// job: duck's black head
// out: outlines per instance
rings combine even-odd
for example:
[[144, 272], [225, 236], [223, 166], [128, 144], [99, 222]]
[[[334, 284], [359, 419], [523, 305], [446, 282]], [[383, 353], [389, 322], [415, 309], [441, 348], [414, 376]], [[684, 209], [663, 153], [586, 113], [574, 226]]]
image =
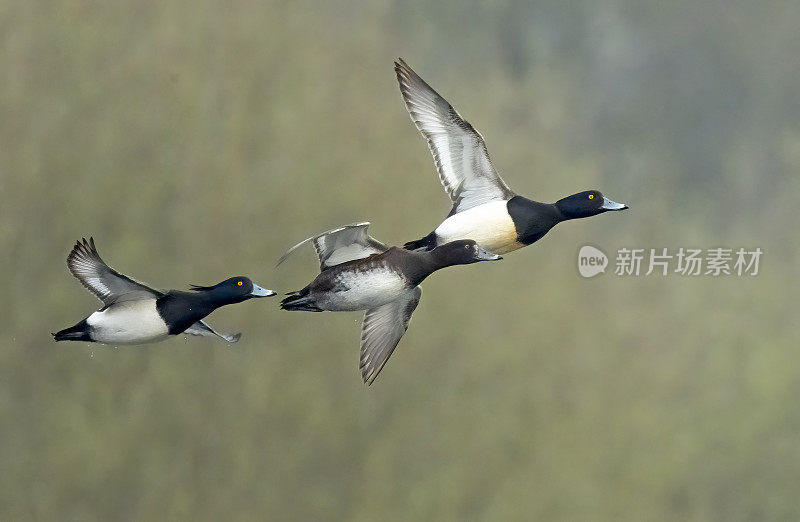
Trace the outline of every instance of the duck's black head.
[[560, 200], [555, 203], [556, 208], [561, 212], [565, 219], [573, 219], [593, 216], [608, 211], [617, 211], [627, 209], [627, 205], [617, 203], [603, 196], [602, 192], [595, 190], [589, 190], [569, 196]]
[[215, 301], [221, 304], [229, 304], [238, 303], [253, 298], [267, 297], [276, 295], [276, 292], [261, 287], [252, 282], [249, 278], [242, 276], [236, 276], [228, 279], [212, 286], [204, 286], [192, 285], [192, 289], [198, 292], [206, 292]]
[[442, 267], [447, 266], [467, 264], [483, 261], [491, 261], [503, 259], [502, 257], [486, 250], [480, 246], [473, 240], [456, 240], [437, 247], [431, 251], [431, 254]]

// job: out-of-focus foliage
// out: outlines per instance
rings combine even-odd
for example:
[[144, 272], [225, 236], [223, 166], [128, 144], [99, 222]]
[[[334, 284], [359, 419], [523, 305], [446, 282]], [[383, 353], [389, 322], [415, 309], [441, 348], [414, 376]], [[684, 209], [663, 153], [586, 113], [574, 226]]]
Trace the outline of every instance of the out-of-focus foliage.
[[[800, 406], [800, 357], [797, 314], [800, 139], [800, 4], [787, 1], [615, 1], [372, 2], [170, 1], [0, 1], [0, 268], [0, 519], [7, 520], [800, 520]], [[75, 323], [98, 305], [65, 269], [64, 259], [75, 238], [92, 235], [111, 266], [160, 287], [186, 287], [245, 273], [264, 286], [283, 291], [301, 288], [316, 272], [310, 251], [275, 271], [276, 257], [301, 238], [337, 225], [368, 218], [376, 238], [396, 244], [428, 233], [450, 209], [425, 146], [404, 110], [391, 67], [401, 55], [484, 134], [498, 170], [518, 193], [546, 201], [595, 187], [632, 210], [560, 226], [544, 240], [497, 263], [453, 268], [432, 276], [406, 337], [375, 385], [366, 390], [356, 370], [360, 314], [279, 313], [273, 299], [218, 310], [209, 321], [220, 330], [245, 332], [233, 349], [213, 339], [177, 338], [149, 347], [124, 348], [52, 342], [48, 333]], [[619, 247], [761, 247], [765, 252], [758, 277], [579, 277], [574, 256], [587, 242], [612, 253]]]

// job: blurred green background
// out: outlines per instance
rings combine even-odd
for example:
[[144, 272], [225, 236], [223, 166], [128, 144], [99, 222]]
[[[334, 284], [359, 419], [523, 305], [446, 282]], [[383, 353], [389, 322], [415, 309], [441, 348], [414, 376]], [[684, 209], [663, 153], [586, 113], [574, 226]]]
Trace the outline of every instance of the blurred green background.
[[[0, 268], [0, 519], [7, 520], [800, 520], [800, 349], [797, 314], [800, 140], [800, 3], [785, 1], [443, 1], [310, 2], [232, 1], [17, 2], [0, 0]], [[52, 342], [49, 332], [71, 325], [99, 306], [65, 268], [65, 257], [76, 238], [92, 235], [109, 265], [160, 288], [210, 284], [240, 273], [281, 292], [300, 288], [317, 273], [311, 248], [276, 271], [273, 264], [288, 246], [311, 234], [350, 222], [370, 219], [374, 236], [395, 245], [428, 233], [450, 210], [424, 142], [406, 114], [391, 67], [401, 55], [484, 134], [497, 168], [516, 192], [546, 202], [593, 187], [632, 210], [561, 225], [540, 242], [501, 261], [445, 270], [432, 277], [406, 337], [374, 386], [363, 386], [357, 369], [360, 314], [280, 313], [276, 299], [223, 308], [208, 319], [218, 330], [245, 333], [235, 348], [213, 339], [179, 337], [144, 348]], [[620, 247], [760, 247], [764, 252], [758, 277], [579, 277], [575, 253], [587, 243], [613, 254]]]

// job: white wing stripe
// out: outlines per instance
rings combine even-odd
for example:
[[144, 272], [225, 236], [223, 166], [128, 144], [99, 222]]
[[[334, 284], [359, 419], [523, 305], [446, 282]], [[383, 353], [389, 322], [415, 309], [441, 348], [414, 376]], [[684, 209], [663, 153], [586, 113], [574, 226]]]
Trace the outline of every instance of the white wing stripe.
[[142, 299], [159, 295], [156, 291], [113, 270], [101, 259], [91, 238], [87, 242], [84, 237], [81, 242], [77, 242], [67, 258], [67, 264], [70, 271], [84, 286], [98, 297], [106, 305], [122, 300], [129, 300]]
[[352, 260], [365, 258], [371, 255], [384, 252], [388, 247], [367, 234], [367, 230], [370, 224], [368, 221], [340, 227], [306, 239], [289, 249], [279, 260], [278, 266], [296, 249], [307, 242], [311, 241], [319, 258], [321, 270]]
[[383, 368], [407, 329], [412, 314], [418, 304], [421, 294], [421, 287], [416, 287], [404, 296], [394, 301], [366, 311], [362, 327], [360, 367], [362, 372], [362, 378], [367, 385], [371, 384]]
[[406, 107], [415, 125], [426, 139], [442, 184], [454, 204], [454, 211], [460, 212], [490, 201], [510, 199], [514, 194], [505, 184], [493, 167], [482, 136], [454, 110], [452, 106], [426, 83], [400, 59], [395, 65], [395, 70]]

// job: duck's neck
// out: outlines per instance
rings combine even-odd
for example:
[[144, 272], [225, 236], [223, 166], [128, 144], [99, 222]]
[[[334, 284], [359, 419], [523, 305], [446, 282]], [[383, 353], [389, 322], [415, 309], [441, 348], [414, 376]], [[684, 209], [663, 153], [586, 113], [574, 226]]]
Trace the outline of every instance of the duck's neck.
[[424, 266], [427, 271], [426, 277], [436, 271], [457, 264], [453, 262], [452, 257], [448, 255], [450, 253], [440, 246], [429, 251], [415, 252], [424, 255], [425, 259]]
[[434, 250], [428, 251], [414, 251], [402, 250], [403, 254], [411, 256], [415, 262], [409, 264], [409, 268], [405, 269], [406, 276], [413, 285], [417, 285], [434, 272], [451, 265]]
[[207, 291], [189, 292], [189, 302], [200, 310], [207, 310], [207, 314], [226, 304], [215, 292], [215, 290], [205, 290]]
[[558, 208], [557, 203], [549, 204], [528, 199], [521, 196], [514, 196], [507, 204], [509, 214], [518, 222], [524, 222], [530, 220], [534, 215], [538, 218], [550, 221], [554, 224], [566, 219]]
[[214, 297], [211, 292], [204, 291], [198, 292], [186, 292], [172, 290], [157, 300], [158, 311], [168, 325], [171, 333], [180, 333], [197, 321], [202, 319], [224, 304]]
[[508, 211], [515, 224], [518, 236], [523, 244], [529, 244], [534, 242], [543, 236], [555, 225], [567, 219], [555, 204], [542, 203], [519, 196], [515, 196], [507, 203]]

